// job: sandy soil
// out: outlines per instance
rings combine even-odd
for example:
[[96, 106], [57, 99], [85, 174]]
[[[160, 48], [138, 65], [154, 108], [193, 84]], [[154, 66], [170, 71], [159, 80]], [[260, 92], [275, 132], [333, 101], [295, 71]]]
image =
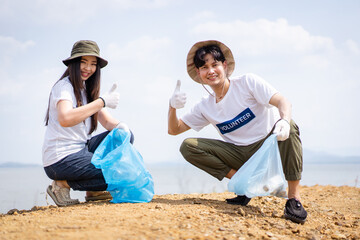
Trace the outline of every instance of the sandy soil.
[[286, 199], [271, 197], [261, 197], [253, 198], [247, 207], [229, 205], [224, 202], [225, 198], [233, 197], [234, 193], [191, 194], [185, 195], [179, 194], [154, 196], [153, 200], [149, 203], [132, 204], [128, 203], [114, 204], [105, 201], [101, 201], [60, 208], [55, 206], [35, 207], [30, 211], [11, 211], [7, 214], [0, 215], [0, 239], [360, 239], [360, 188], [349, 187], [317, 186], [309, 187], [303, 186], [301, 190], [302, 194], [302, 202], [308, 213], [308, 221], [304, 224], [296, 224], [283, 218], [283, 210]]

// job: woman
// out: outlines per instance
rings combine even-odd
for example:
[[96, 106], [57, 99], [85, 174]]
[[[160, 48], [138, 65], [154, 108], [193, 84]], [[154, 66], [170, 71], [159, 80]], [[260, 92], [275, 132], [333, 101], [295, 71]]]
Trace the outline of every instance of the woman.
[[[63, 61], [67, 68], [63, 75], [55, 84], [50, 93], [48, 109], [45, 120], [46, 130], [43, 147], [43, 164], [45, 171], [49, 178], [54, 180], [51, 185], [47, 188], [47, 192], [58, 206], [65, 206], [79, 203], [78, 199], [70, 199], [70, 189], [82, 191], [86, 191], [86, 201], [105, 199], [111, 199], [111, 195], [105, 191], [107, 187], [101, 169], [95, 168], [91, 161], [92, 156], [97, 147], [110, 131], [114, 128], [121, 128], [129, 132], [128, 127], [111, 116], [103, 107], [116, 108], [119, 101], [119, 94], [115, 92], [116, 84], [112, 86], [111, 90], [100, 97], [100, 69], [106, 66], [108, 62], [100, 56], [100, 49], [94, 41], [82, 40], [74, 44], [71, 52], [71, 56]], [[107, 131], [94, 137], [90, 136], [97, 128], [98, 121]]]
[[[243, 164], [259, 149], [264, 141], [272, 132], [276, 133], [285, 177], [288, 182], [288, 200], [286, 204], [284, 214], [286, 218], [298, 223], [305, 222], [307, 214], [300, 202], [300, 191], [299, 186], [302, 170], [302, 148], [297, 125], [291, 119], [291, 105], [287, 99], [268, 83], [255, 74], [248, 74], [235, 78], [229, 78], [234, 69], [235, 63], [233, 56], [229, 48], [219, 41], [212, 40], [195, 43], [187, 55], [187, 70], [190, 77], [196, 82], [202, 84], [209, 94], [193, 107], [191, 111], [180, 118], [177, 117], [176, 110], [183, 107], [186, 101], [186, 95], [180, 92], [180, 83], [179, 81], [174, 93], [170, 100], [168, 123], [168, 132], [172, 135], [176, 135], [191, 129], [199, 131], [210, 123], [216, 128], [224, 141], [201, 138], [191, 138], [185, 139], [181, 146], [180, 151], [186, 160], [195, 166], [205, 171], [220, 180], [226, 177], [230, 179]], [[247, 205], [251, 199], [245, 196], [238, 196], [226, 201], [231, 204]], [[207, 91], [205, 85], [209, 86], [213, 92]]]

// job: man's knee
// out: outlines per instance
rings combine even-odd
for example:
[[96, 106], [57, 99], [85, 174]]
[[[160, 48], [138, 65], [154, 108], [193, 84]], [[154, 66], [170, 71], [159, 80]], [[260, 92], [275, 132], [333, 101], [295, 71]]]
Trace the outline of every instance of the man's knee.
[[180, 150], [181, 153], [185, 159], [187, 159], [187, 155], [188, 157], [191, 153], [191, 149], [195, 149], [196, 145], [196, 141], [197, 142], [195, 138], [188, 138], [184, 140], [181, 145], [179, 150]]

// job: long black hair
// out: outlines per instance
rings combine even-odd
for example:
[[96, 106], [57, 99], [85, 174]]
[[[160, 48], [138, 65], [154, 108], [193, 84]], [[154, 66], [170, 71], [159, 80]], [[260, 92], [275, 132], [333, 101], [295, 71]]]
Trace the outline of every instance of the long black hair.
[[[84, 105], [82, 101], [81, 95], [81, 91], [84, 87], [83, 80], [81, 79], [80, 66], [81, 57], [76, 58], [68, 64], [68, 67], [61, 77], [54, 85], [59, 81], [68, 76], [73, 87], [76, 100], [76, 106], [78, 107]], [[90, 78], [85, 81], [85, 86], [87, 101], [89, 103], [100, 97], [99, 96], [100, 92], [100, 81], [101, 73], [99, 64], [99, 60], [97, 63], [96, 70]], [[91, 116], [91, 127], [89, 133], [90, 134], [97, 129], [97, 123], [98, 113], [96, 113]], [[45, 118], [45, 126], [47, 126], [49, 121], [50, 97], [49, 98], [48, 109]]]

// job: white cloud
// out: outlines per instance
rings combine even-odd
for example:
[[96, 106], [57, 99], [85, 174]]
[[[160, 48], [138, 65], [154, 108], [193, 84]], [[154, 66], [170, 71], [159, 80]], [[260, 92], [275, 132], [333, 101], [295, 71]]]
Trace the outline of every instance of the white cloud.
[[116, 6], [120, 9], [140, 8], [155, 8], [164, 7], [168, 5], [173, 2], [177, 2], [174, 0], [112, 0], [110, 5], [115, 6]]
[[187, 22], [191, 24], [196, 24], [197, 22], [211, 19], [215, 18], [216, 16], [214, 12], [205, 10], [206, 11], [203, 11], [196, 13], [197, 14], [193, 16], [188, 19]]
[[31, 40], [30, 40], [23, 42], [16, 39], [12, 37], [4, 36], [0, 36], [0, 50], [2, 58], [6, 56], [7, 57], [13, 56], [20, 52], [25, 51], [30, 47], [34, 46], [35, 44], [35, 42]]
[[161, 55], [166, 47], [171, 43], [170, 39], [166, 37], [158, 38], [148, 36], [144, 36], [130, 42], [125, 45], [120, 47], [118, 43], [110, 43], [106, 49], [106, 55], [110, 57], [108, 58], [115, 61], [118, 60], [125, 61], [123, 60], [131, 61], [135, 61], [141, 63], [149, 62], [153, 62], [157, 60]]
[[19, 95], [19, 92], [23, 92], [25, 86], [23, 82], [14, 81], [16, 80], [10, 78], [4, 71], [0, 70], [1, 87], [0, 88], [0, 97], [11, 97], [11, 96], [15, 97]]
[[64, 1], [48, 0], [25, 1], [17, 0], [13, 0], [9, 1], [6, 1], [2, 3], [1, 17], [0, 18], [4, 20], [21, 22], [21, 21], [25, 20], [33, 22], [37, 25], [37, 24], [44, 25], [50, 25], [54, 23], [72, 23], [81, 22], [89, 16], [95, 13], [98, 3], [95, 1], [89, 0], [85, 5], [84, 1], [80, 1], [62, 0]]
[[329, 67], [330, 65], [329, 59], [326, 56], [322, 55], [313, 54], [309, 54], [309, 55], [304, 56], [300, 59], [299, 59], [302, 66], [303, 67], [319, 69], [325, 69]]
[[[9, 85], [12, 87], [20, 87], [19, 83], [14, 82], [10, 81], [11, 77], [10, 76], [11, 69], [20, 66], [16, 66], [16, 63], [22, 62], [18, 59], [21, 59], [20, 55], [26, 52], [36, 44], [31, 40], [25, 41], [23, 42], [11, 37], [4, 36], [0, 36], [0, 83], [1, 81], [0, 95], [4, 94], [8, 94], [12, 92], [12, 90], [8, 88], [6, 83], [14, 83]], [[19, 60], [14, 63], [14, 58]]]
[[48, 69], [44, 68], [38, 73], [27, 74], [22, 72], [18, 74], [10, 74], [0, 68], [0, 77], [1, 81], [0, 96], [4, 102], [5, 98], [17, 99], [15, 104], [21, 104], [23, 96], [30, 96], [33, 100], [41, 98], [48, 95], [52, 86], [55, 82], [60, 76], [61, 68], [54, 68]]
[[349, 51], [355, 54], [355, 55], [359, 55], [360, 53], [360, 49], [357, 43], [351, 39], [350, 39], [346, 41], [345, 44]]
[[214, 22], [210, 22], [199, 24], [192, 29], [192, 33], [206, 37], [209, 39], [214, 38], [218, 40], [221, 35], [221, 40], [225, 41], [231, 45], [235, 45], [238, 54], [245, 55], [254, 56], [270, 54], [277, 54], [281, 55], [286, 54], [305, 54], [315, 52], [332, 52], [335, 48], [332, 39], [320, 36], [313, 36], [301, 26], [295, 26], [289, 25], [286, 19], [279, 19], [275, 21], [271, 21], [264, 19], [260, 19], [252, 22], [246, 22], [239, 20], [224, 23]]
[[31, 1], [13, 0], [7, 1], [5, 0], [0, 2], [0, 19], [8, 21], [21, 21], [24, 19], [30, 20], [36, 24], [42, 25], [65, 24], [79, 24], [84, 22], [91, 17], [99, 15], [102, 12], [109, 13], [113, 11], [123, 11], [131, 9], [135, 9], [144, 8], [148, 9], [164, 7], [176, 1], [173, 0], [109, 0], [105, 2], [96, 0], [79, 0], [75, 1], [71, 0], [39, 0]]
[[[0, 126], [2, 126], [2, 130], [7, 137], [5, 142], [2, 142], [0, 150], [4, 153], [6, 161], [13, 161], [41, 163], [41, 147], [45, 129], [43, 123], [47, 107], [50, 90], [58, 77], [61, 70], [60, 68], [48, 69], [44, 68], [39, 73], [31, 73], [23, 72], [13, 75], [1, 83], [0, 92], [0, 116], [7, 116], [0, 119]], [[21, 151], [18, 150], [21, 145]], [[27, 154], [23, 155], [25, 151]]]

